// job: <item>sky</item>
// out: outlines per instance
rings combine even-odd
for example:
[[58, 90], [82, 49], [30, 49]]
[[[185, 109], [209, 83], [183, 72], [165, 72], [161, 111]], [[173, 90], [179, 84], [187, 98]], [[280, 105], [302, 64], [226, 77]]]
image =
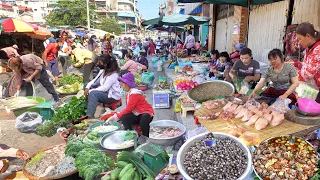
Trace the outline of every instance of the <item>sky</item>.
[[165, 2], [163, 1], [165, 0], [137, 0], [137, 8], [140, 14], [142, 14], [142, 18], [146, 20], [147, 20], [159, 17], [158, 12], [159, 14], [159, 5]]

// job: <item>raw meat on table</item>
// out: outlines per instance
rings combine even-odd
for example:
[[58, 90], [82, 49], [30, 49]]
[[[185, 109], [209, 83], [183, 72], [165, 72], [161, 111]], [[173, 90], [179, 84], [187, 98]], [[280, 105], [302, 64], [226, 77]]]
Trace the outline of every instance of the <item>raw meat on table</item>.
[[268, 124], [268, 120], [263, 117], [261, 117], [256, 121], [255, 126], [256, 130], [259, 130], [263, 129], [267, 127], [269, 123]]
[[247, 126], [249, 126], [254, 125], [259, 118], [261, 116], [259, 116], [255, 114], [255, 115], [252, 116], [249, 121], [244, 124]]
[[230, 108], [233, 104], [232, 102], [228, 102], [223, 108], [224, 112], [225, 111]]
[[276, 112], [272, 112], [273, 118], [271, 122], [270, 123], [271, 126], [277, 126], [283, 123], [285, 118], [284, 119], [284, 114]]
[[239, 113], [244, 107], [243, 105], [239, 105], [235, 111], [234, 112], [235, 115]]
[[271, 123], [273, 116], [272, 114], [264, 114], [263, 117], [268, 120], [268, 123]]
[[238, 105], [237, 104], [233, 104], [229, 109], [226, 110], [232, 113], [235, 113], [233, 112], [237, 109]]
[[228, 111], [223, 111], [221, 114], [221, 118], [224, 120], [228, 120], [233, 118], [233, 113]]
[[242, 119], [242, 121], [248, 121], [254, 114], [254, 112], [248, 110], [245, 114]]
[[243, 117], [248, 111], [248, 109], [244, 108], [234, 117], [238, 119], [239, 119]]

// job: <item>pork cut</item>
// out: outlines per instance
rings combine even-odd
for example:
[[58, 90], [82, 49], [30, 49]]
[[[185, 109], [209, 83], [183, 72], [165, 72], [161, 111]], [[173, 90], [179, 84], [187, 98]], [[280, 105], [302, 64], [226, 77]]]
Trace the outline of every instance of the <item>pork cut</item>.
[[284, 115], [283, 113], [279, 113], [274, 111], [275, 112], [272, 112], [273, 117], [271, 122], [270, 125], [273, 126], [277, 126], [283, 123], [285, 118], [284, 119]]
[[248, 109], [244, 108], [242, 109], [241, 109], [239, 113], [235, 116], [235, 118], [240, 119], [247, 113]]
[[242, 121], [248, 121], [254, 114], [254, 112], [248, 110], [245, 114], [242, 119]]
[[247, 126], [249, 126], [254, 125], [260, 116], [259, 116], [255, 114], [255, 115], [252, 116], [249, 121], [244, 124]]
[[268, 124], [268, 120], [263, 117], [261, 117], [256, 121], [255, 126], [256, 130], [259, 130], [263, 129], [267, 127], [269, 123]]
[[269, 121], [267, 122], [270, 123], [271, 123], [273, 116], [274, 115], [270, 114], [267, 113], [262, 116]]

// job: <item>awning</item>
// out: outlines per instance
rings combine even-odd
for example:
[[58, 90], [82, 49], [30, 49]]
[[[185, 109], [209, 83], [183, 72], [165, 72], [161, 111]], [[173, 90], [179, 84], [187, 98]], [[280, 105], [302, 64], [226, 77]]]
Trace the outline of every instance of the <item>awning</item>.
[[133, 14], [125, 12], [119, 12], [118, 11], [117, 16], [122, 17], [131, 17], [133, 18], [137, 17]]
[[178, 3], [188, 3], [205, 2], [211, 4], [226, 4], [242, 6], [247, 7], [249, 2], [250, 5], [257, 5], [273, 3], [276, 2], [281, 1], [283, 0], [178, 0]]

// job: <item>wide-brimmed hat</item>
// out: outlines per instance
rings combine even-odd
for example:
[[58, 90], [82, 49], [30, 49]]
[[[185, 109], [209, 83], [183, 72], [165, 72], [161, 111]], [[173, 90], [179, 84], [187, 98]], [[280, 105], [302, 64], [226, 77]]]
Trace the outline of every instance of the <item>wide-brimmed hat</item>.
[[124, 83], [128, 85], [128, 86], [132, 88], [136, 87], [136, 85], [135, 81], [134, 76], [133, 74], [129, 72], [129, 73], [124, 74], [123, 76], [118, 78], [119, 81]]
[[15, 49], [19, 49], [17, 45], [15, 43], [12, 47]]

